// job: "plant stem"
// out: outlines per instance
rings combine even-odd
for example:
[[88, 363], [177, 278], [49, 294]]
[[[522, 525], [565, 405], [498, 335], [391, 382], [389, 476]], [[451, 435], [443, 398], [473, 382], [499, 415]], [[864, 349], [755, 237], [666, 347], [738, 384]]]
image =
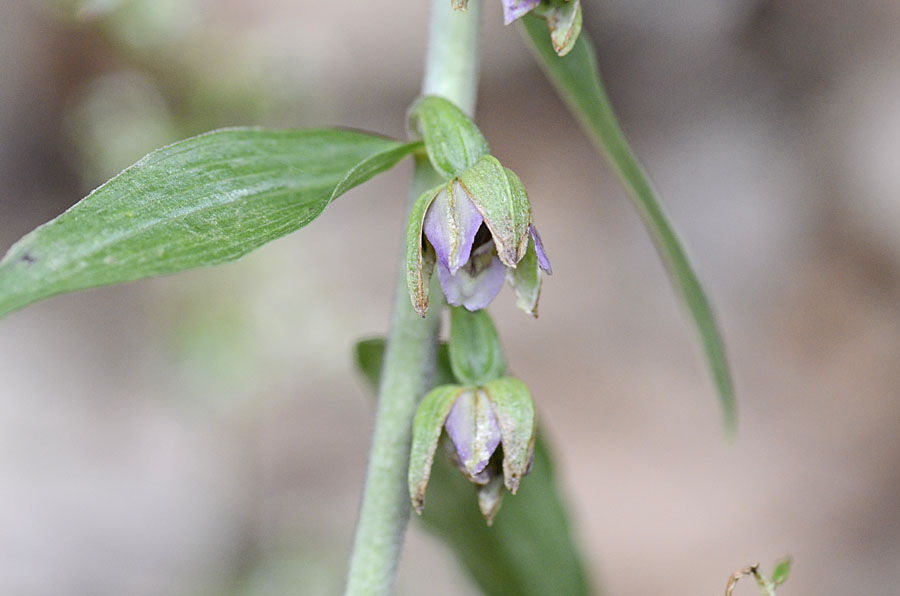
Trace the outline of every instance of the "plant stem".
[[[421, 320], [413, 309], [407, 293], [405, 263], [401, 260], [377, 406], [372, 444], [345, 596], [388, 596], [391, 592], [410, 510], [407, 477], [412, 421], [418, 401], [429, 388], [434, 366], [442, 309], [444, 304], [442, 292], [436, 288], [430, 293], [431, 303], [428, 316]], [[478, 55], [480, 0], [470, 0], [468, 12], [452, 11], [449, 0], [432, 0], [428, 50], [422, 94], [445, 96], [469, 114], [473, 115], [477, 89], [479, 63]], [[410, 204], [425, 190], [441, 182], [426, 158], [418, 158], [410, 191]]]

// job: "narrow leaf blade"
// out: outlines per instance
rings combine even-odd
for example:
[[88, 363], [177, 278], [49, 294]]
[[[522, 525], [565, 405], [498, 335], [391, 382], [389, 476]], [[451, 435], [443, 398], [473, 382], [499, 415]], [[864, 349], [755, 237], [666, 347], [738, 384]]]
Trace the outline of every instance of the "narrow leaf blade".
[[35, 301], [65, 292], [135, 280], [235, 260], [258, 247], [308, 224], [338, 195], [391, 167], [406, 155], [421, 148], [421, 143], [403, 143], [367, 133], [335, 129], [284, 131], [254, 129], [225, 129], [191, 138], [153, 152], [100, 187], [57, 218], [37, 228], [14, 245], [0, 263], [0, 317]]
[[627, 141], [613, 110], [601, 80], [593, 47], [584, 31], [578, 38], [570, 52], [564, 57], [557, 56], [551, 43], [546, 25], [541, 19], [528, 14], [521, 21], [541, 66], [572, 112], [616, 172], [641, 216], [665, 264], [676, 291], [687, 305], [702, 342], [706, 358], [719, 395], [727, 433], [733, 434], [736, 424], [736, 407], [732, 380], [723, 341], [707, 297], [680, 241], [671, 225], [643, 168]]

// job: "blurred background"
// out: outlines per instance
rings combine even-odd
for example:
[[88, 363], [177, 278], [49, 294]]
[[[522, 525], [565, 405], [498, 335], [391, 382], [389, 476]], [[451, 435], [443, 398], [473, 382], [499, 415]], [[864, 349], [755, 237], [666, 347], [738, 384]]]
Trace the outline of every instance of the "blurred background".
[[[780, 595], [890, 594], [900, 582], [900, 115], [900, 4], [892, 0], [586, 0], [584, 16], [623, 126], [650, 171], [712, 297], [732, 357], [741, 417], [739, 435], [728, 445], [695, 335], [627, 198], [539, 73], [515, 27], [503, 28], [499, 0], [486, 0], [479, 120], [497, 156], [522, 176], [556, 272], [544, 285], [540, 320], [528, 320], [506, 289], [492, 306], [514, 372], [531, 385], [551, 440], [575, 530], [595, 578], [609, 596], [721, 594], [733, 569], [793, 554], [795, 571]], [[373, 415], [373, 400], [353, 367], [351, 347], [358, 338], [385, 333], [401, 239], [409, 163], [342, 197], [315, 224], [232, 265], [52, 299], [0, 320], [0, 593], [15, 595], [321, 595], [341, 593], [360, 494]], [[275, 0], [15, 0], [0, 3], [0, 252], [152, 148], [224, 125], [345, 125], [403, 137], [405, 108], [419, 92], [428, 4], [419, 0], [339, 3]], [[413, 525], [399, 570], [398, 595], [475, 593], [444, 547]], [[736, 594], [755, 594], [754, 585], [743, 583]]]

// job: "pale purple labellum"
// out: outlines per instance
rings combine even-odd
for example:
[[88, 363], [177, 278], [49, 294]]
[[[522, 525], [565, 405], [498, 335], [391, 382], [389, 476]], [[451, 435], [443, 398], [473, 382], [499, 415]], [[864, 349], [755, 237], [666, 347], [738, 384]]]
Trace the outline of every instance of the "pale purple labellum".
[[479, 475], [485, 468], [501, 441], [500, 428], [487, 396], [482, 390], [471, 390], [463, 393], [457, 398], [445, 422], [445, 428], [456, 449], [460, 463], [472, 477]]
[[453, 182], [450, 191], [446, 188], [439, 193], [427, 210], [424, 221], [424, 234], [435, 249], [439, 262], [454, 274], [469, 260], [475, 236], [483, 221], [482, 215], [465, 193], [458, 182]]
[[507, 25], [528, 13], [540, 3], [540, 0], [503, 0], [504, 22]]
[[538, 261], [540, 268], [545, 271], [548, 275], [552, 275], [552, 268], [549, 259], [544, 250], [541, 238], [535, 226], [532, 224], [529, 226], [530, 230], [531, 236], [535, 244], [535, 248]]
[[498, 257], [492, 255], [490, 262], [487, 266], [473, 274], [471, 267], [462, 267], [454, 276], [442, 263], [438, 263], [437, 270], [441, 286], [449, 304], [456, 306], [463, 306], [470, 311], [474, 311], [486, 308], [502, 288], [505, 278], [505, 267]]

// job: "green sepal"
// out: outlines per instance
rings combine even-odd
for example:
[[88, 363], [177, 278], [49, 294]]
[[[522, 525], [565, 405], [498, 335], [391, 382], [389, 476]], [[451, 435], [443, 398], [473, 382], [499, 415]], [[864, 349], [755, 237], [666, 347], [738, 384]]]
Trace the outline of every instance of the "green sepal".
[[492, 235], [500, 259], [506, 266], [515, 268], [525, 253], [528, 239], [528, 229], [531, 219], [531, 211], [527, 195], [521, 182], [516, 174], [502, 166], [498, 160], [490, 155], [484, 155], [476, 164], [461, 174], [460, 183], [481, 214]]
[[407, 276], [407, 285], [413, 307], [420, 316], [424, 317], [427, 311], [428, 303], [429, 284], [436, 260], [436, 256], [433, 249], [423, 241], [423, 229], [425, 214], [430, 204], [445, 187], [443, 184], [426, 191], [420, 195], [411, 208], [407, 229], [405, 257]]
[[789, 577], [791, 571], [792, 561], [791, 557], [786, 557], [786, 558], [778, 562], [773, 570], [770, 580], [769, 580], [772, 585], [776, 587], [786, 582]]
[[544, 0], [534, 9], [533, 14], [546, 20], [553, 47], [558, 56], [564, 56], [570, 52], [574, 46], [581, 31], [583, 19], [580, 0]]
[[434, 169], [447, 180], [458, 177], [462, 172], [476, 164], [480, 158], [489, 153], [488, 143], [473, 121], [461, 110], [447, 99], [437, 96], [427, 96], [420, 99], [412, 106], [409, 117], [410, 128], [424, 140], [426, 152]]
[[527, 250], [515, 269], [507, 269], [507, 280], [513, 288], [516, 295], [516, 305], [525, 312], [537, 318], [538, 314], [538, 304], [542, 283], [542, 273], [539, 266], [535, 243], [529, 234]]
[[536, 418], [534, 404], [527, 386], [520, 380], [510, 377], [505, 377], [488, 382], [483, 389], [488, 394], [500, 431], [503, 450], [503, 468], [505, 487], [515, 495], [522, 478], [527, 472], [534, 450], [536, 430]]
[[449, 352], [451, 367], [454, 375], [459, 382], [470, 385], [482, 385], [505, 374], [506, 366], [499, 338], [490, 316], [485, 309], [473, 312], [463, 307], [452, 307], [451, 312], [451, 323], [449, 345]]
[[413, 507], [420, 515], [424, 507], [426, 491], [434, 456], [443, 427], [450, 410], [457, 399], [467, 388], [456, 385], [443, 385], [434, 389], [425, 396], [419, 406], [414, 417], [408, 477], [409, 492]]

